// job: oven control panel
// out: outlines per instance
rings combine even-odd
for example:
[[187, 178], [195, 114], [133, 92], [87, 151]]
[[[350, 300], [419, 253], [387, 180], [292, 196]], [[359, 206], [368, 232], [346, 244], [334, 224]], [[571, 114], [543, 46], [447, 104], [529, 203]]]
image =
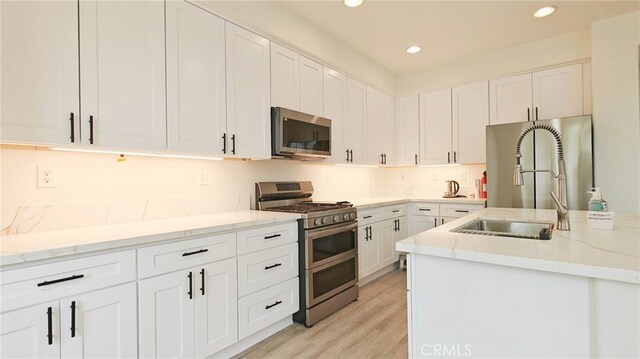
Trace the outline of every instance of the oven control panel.
[[357, 213], [355, 209], [351, 209], [346, 213], [342, 213], [327, 215], [323, 215], [319, 214], [319, 216], [314, 218], [309, 218], [309, 224], [312, 224], [312, 227], [319, 227], [352, 221], [357, 218]]

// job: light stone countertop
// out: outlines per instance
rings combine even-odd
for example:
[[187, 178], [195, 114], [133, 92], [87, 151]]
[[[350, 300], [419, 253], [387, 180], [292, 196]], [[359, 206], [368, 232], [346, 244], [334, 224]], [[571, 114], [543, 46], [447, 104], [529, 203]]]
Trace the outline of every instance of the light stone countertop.
[[63, 256], [149, 244], [165, 240], [177, 239], [193, 236], [211, 234], [253, 227], [297, 220], [301, 216], [297, 214], [247, 210], [242, 211], [196, 216], [174, 218], [109, 225], [86, 227], [62, 230], [38, 232], [5, 236], [0, 236], [0, 266], [6, 266], [40, 260], [50, 259]]
[[485, 201], [484, 199], [465, 198], [461, 197], [455, 198], [445, 198], [439, 197], [433, 198], [411, 197], [373, 197], [371, 198], [364, 198], [348, 200], [359, 210], [365, 210], [382, 206], [401, 204], [413, 202], [447, 203], [460, 204], [473, 204], [484, 205]]
[[500, 265], [633, 283], [640, 283], [640, 214], [617, 214], [614, 230], [591, 229], [587, 226], [586, 211], [570, 211], [571, 231], [553, 231], [551, 240], [534, 240], [455, 233], [450, 231], [478, 218], [516, 220], [555, 223], [556, 211], [547, 209], [523, 209], [487, 208], [470, 214], [464, 217], [398, 242], [395, 247], [398, 251]]

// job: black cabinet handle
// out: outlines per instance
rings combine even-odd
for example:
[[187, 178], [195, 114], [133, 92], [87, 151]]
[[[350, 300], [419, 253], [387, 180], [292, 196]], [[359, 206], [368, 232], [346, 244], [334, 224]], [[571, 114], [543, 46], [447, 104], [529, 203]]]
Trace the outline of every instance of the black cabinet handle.
[[222, 137], [223, 141], [223, 150], [222, 148], [223, 154], [226, 154], [227, 150], [226, 146], [227, 142], [227, 135], [225, 132]]
[[394, 210], [391, 212], [396, 213], [400, 212], [400, 210]]
[[535, 121], [538, 121], [539, 117], [538, 119], [538, 107], [535, 107]]
[[434, 218], [434, 227], [437, 227], [437, 218]]
[[453, 158], [454, 158], [453, 162], [456, 163], [457, 163], [457, 152], [455, 151], [452, 153], [454, 154]]
[[231, 151], [235, 156], [236, 152], [236, 137], [234, 133], [231, 137], [232, 145], [232, 151]]
[[349, 150], [350, 156], [350, 162], [353, 163], [353, 150]]
[[266, 305], [265, 310], [267, 310], [280, 304], [282, 304], [282, 301], [276, 301], [275, 303], [270, 305]]
[[379, 155], [381, 156], [381, 162], [379, 163], [384, 164], [384, 154]]
[[71, 304], [70, 309], [71, 307], [71, 329], [70, 327], [71, 333], [71, 337], [74, 338], [76, 330], [75, 325], [76, 306], [76, 302], [72, 300]]
[[189, 292], [188, 290], [189, 299], [192, 299], [193, 297], [193, 273], [190, 271], [187, 277], [188, 277], [189, 281]]
[[266, 267], [263, 269], [267, 270], [278, 267], [282, 265], [282, 263], [276, 263], [276, 264], [268, 266], [264, 266]]
[[441, 218], [441, 224], [444, 225], [444, 220], [445, 222], [444, 218]]
[[385, 152], [384, 157], [384, 165], [388, 164], [387, 163], [387, 155]]
[[274, 238], [281, 237], [281, 234], [275, 234], [273, 235], [265, 236], [264, 239], [270, 239]]
[[89, 143], [92, 144], [94, 143], [94, 122], [93, 115], [90, 115], [89, 118], [90, 131], [89, 132]]
[[75, 143], [75, 125], [74, 114], [72, 111], [70, 114], [70, 139], [71, 143]]
[[370, 216], [363, 216], [363, 220], [364, 219], [372, 218], [372, 215], [368, 215]]
[[40, 283], [37, 284], [38, 287], [50, 285], [59, 283], [72, 280], [79, 279], [84, 277], [84, 275], [80, 274], [82, 275], [75, 275], [68, 277], [63, 278], [49, 281], [44, 281]]
[[418, 156], [419, 155], [415, 154], [415, 165], [418, 165]]
[[447, 157], [448, 155], [448, 163], [451, 163], [451, 154], [449, 151]]
[[184, 257], [189, 256], [201, 253], [208, 252], [208, 249], [202, 249], [192, 252], [186, 252], [181, 255]]
[[431, 211], [431, 209], [429, 208], [419, 208], [420, 211]]
[[469, 210], [460, 210], [456, 209], [455, 212], [460, 213], [469, 213]]
[[205, 295], [205, 270], [203, 267], [200, 272], [201, 276], [201, 288], [200, 288], [202, 296], [203, 295]]
[[527, 121], [530, 121], [530, 108], [527, 108]]
[[47, 324], [48, 334], [47, 332], [48, 345], [52, 345], [53, 343], [53, 335], [52, 330], [53, 332], [52, 313], [52, 307], [48, 307], [47, 311], [47, 315], [48, 325]]
[[369, 240], [372, 240], [373, 239], [372, 234], [372, 228], [371, 226], [367, 227], [369, 228]]
[[346, 161], [349, 162], [349, 151], [347, 148], [346, 153]]

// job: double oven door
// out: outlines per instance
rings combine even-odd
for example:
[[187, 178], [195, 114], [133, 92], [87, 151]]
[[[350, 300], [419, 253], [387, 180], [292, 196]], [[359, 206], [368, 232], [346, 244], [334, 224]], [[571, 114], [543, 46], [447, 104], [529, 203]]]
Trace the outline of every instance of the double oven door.
[[358, 280], [357, 230], [357, 221], [350, 222], [306, 231], [305, 236], [305, 243], [306, 253], [305, 258], [306, 282], [306, 304], [309, 308], [357, 284]]

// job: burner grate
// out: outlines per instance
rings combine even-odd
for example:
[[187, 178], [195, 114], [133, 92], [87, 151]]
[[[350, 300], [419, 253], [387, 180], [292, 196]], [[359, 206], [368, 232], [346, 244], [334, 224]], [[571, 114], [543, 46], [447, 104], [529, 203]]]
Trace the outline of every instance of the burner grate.
[[352, 205], [344, 202], [332, 203], [305, 202], [293, 205], [282, 206], [276, 207], [271, 207], [267, 209], [270, 211], [300, 213], [304, 214], [309, 213], [325, 211], [347, 208], [352, 207]]

